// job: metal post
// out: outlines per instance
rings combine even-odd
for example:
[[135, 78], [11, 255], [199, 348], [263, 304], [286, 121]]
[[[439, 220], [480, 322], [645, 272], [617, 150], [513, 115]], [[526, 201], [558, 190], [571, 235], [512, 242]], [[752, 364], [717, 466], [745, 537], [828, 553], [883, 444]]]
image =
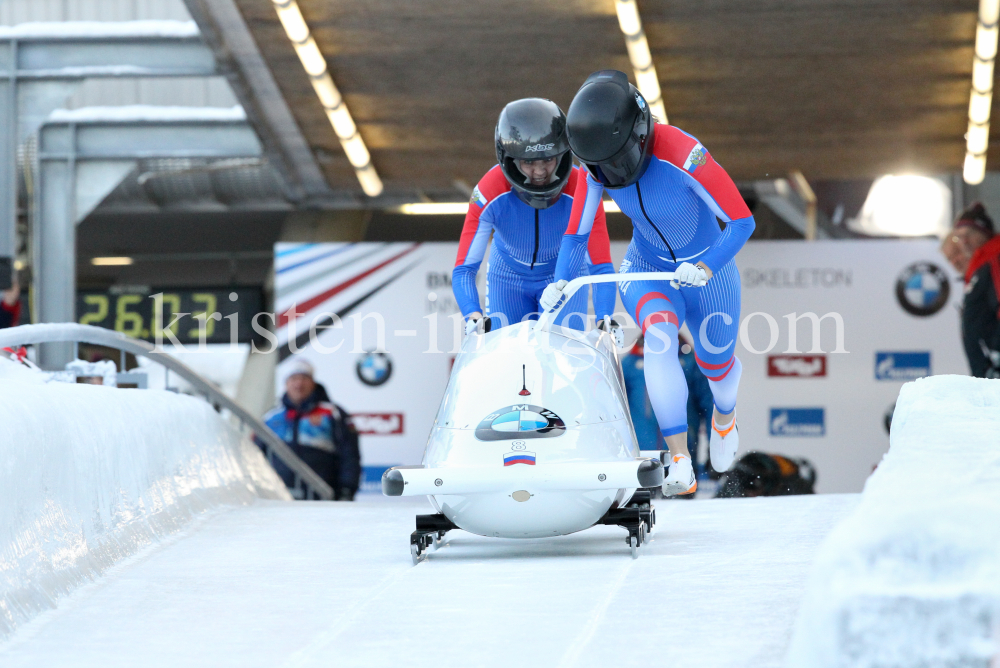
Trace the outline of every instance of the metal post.
[[[16, 250], [17, 208], [17, 184], [16, 163], [18, 105], [17, 100], [17, 40], [10, 40], [6, 53], [7, 67], [6, 80], [0, 83], [0, 93], [3, 97], [0, 101], [0, 264], [9, 264], [12, 271]], [[0, 284], [0, 290], [9, 286]]]
[[801, 171], [794, 171], [789, 175], [796, 189], [806, 204], [806, 211], [805, 215], [806, 221], [805, 239], [809, 241], [814, 241], [817, 237], [817, 197]]

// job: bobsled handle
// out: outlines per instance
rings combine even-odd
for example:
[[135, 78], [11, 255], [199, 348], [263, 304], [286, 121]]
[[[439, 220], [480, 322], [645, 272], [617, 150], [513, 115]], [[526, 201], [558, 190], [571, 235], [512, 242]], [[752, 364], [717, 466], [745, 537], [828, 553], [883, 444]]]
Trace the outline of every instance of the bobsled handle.
[[637, 272], [635, 273], [621, 273], [584, 276], [578, 277], [570, 281], [563, 290], [564, 297], [561, 302], [541, 315], [535, 327], [535, 331], [547, 331], [565, 305], [569, 302], [571, 297], [581, 288], [590, 284], [632, 281], [654, 280], [659, 281], [670, 281], [674, 279], [674, 272]]

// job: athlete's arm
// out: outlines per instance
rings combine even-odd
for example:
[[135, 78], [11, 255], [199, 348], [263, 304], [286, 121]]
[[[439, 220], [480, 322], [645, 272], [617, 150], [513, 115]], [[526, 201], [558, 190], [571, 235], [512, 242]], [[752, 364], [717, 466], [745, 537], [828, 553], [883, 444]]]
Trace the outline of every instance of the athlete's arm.
[[477, 185], [471, 198], [460, 239], [460, 243], [452, 278], [452, 285], [455, 298], [464, 317], [482, 312], [476, 283], [476, 278], [487, 248], [493, 228], [493, 217], [488, 205], [498, 194], [495, 181], [494, 167]]
[[713, 274], [735, 257], [755, 229], [755, 222], [746, 204], [732, 180], [722, 166], [699, 144], [692, 152], [701, 150], [703, 163], [697, 167], [689, 180], [690, 187], [709, 207], [715, 215], [726, 223], [726, 228], [715, 242], [700, 260]]
[[[603, 185], [593, 179], [588, 175], [586, 179], [578, 178], [574, 195], [574, 201], [567, 229], [562, 240], [556, 266], [555, 280], [570, 280], [576, 277], [587, 255], [589, 238], [597, 220], [598, 210], [603, 214], [603, 207], [601, 200], [603, 193]], [[603, 231], [606, 236], [606, 223]], [[610, 263], [610, 254], [606, 259]]]
[[[587, 256], [588, 267], [590, 275], [614, 274], [615, 271], [611, 261], [609, 235], [607, 230], [605, 209], [602, 201], [598, 207], [587, 247], [588, 251]], [[616, 302], [617, 286], [613, 283], [602, 283], [592, 285], [595, 317], [598, 322], [613, 315]]]

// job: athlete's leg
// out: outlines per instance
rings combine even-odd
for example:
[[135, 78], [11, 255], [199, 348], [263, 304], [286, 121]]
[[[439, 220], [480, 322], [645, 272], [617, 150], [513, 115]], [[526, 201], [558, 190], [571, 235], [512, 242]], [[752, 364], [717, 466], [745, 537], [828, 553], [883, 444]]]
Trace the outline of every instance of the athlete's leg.
[[495, 265], [492, 261], [487, 271], [486, 302], [486, 314], [490, 319], [491, 330], [517, 323], [534, 311], [536, 303], [533, 294], [535, 288], [534, 283], [519, 275], [502, 269], [502, 265]]
[[684, 288], [688, 301], [688, 322], [693, 336], [697, 364], [707, 379], [714, 398], [714, 407], [710, 445], [713, 452], [713, 467], [720, 471], [727, 470], [738, 447], [738, 436], [735, 431], [735, 409], [742, 366], [735, 354], [740, 314], [740, 279], [735, 263], [730, 261], [702, 288]]
[[[688, 386], [678, 355], [678, 329], [681, 323], [677, 314], [684, 312], [684, 297], [666, 281], [638, 281], [621, 283], [621, 293], [624, 306], [635, 318], [645, 337], [644, 352], [644, 374], [649, 398], [671, 457], [670, 468], [664, 487], [666, 494], [692, 493], [696, 488], [690, 456], [687, 447], [687, 410]], [[631, 273], [656, 270], [647, 264], [630, 249], [622, 266], [622, 273]]]

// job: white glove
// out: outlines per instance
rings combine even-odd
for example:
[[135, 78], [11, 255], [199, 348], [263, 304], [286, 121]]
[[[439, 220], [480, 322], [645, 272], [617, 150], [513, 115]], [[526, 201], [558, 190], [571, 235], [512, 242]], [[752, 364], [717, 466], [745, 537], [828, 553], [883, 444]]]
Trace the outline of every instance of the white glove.
[[549, 284], [545, 289], [540, 299], [540, 304], [543, 310], [547, 312], [558, 305], [564, 298], [563, 290], [569, 282], [565, 280], [560, 280], [555, 283]]
[[680, 287], [697, 287], [704, 286], [708, 280], [706, 272], [702, 268], [687, 262], [683, 262], [674, 272], [674, 278], [671, 282], [671, 286], [675, 288]]
[[615, 320], [607, 316], [606, 315], [605, 319], [598, 323], [597, 327], [602, 330], [608, 332], [617, 348], [622, 349], [625, 343], [625, 337], [623, 329]]
[[466, 335], [470, 335], [476, 332], [479, 323], [479, 319], [469, 318], [466, 323], [465, 330]]

